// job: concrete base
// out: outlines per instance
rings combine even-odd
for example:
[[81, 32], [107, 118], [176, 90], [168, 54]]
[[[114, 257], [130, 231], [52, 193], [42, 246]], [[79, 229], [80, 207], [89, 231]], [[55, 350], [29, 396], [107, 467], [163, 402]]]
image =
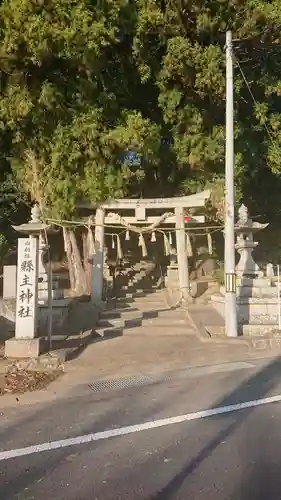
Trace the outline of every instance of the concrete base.
[[[251, 280], [253, 284], [253, 290], [249, 285], [246, 278], [244, 278], [245, 285], [237, 287], [237, 317], [239, 334], [247, 336], [264, 336], [269, 334], [278, 328], [278, 299], [277, 297], [278, 291], [277, 287], [271, 285], [270, 279], [266, 278]], [[225, 315], [225, 310], [224, 289], [220, 288], [220, 294], [215, 294], [211, 296], [212, 305], [215, 309], [224, 319]]]
[[260, 325], [250, 324], [246, 324], [244, 325], [240, 325], [239, 329], [240, 333], [244, 335], [244, 336], [257, 337], [262, 337], [264, 336], [273, 335], [273, 332], [278, 328], [278, 324], [266, 324]]
[[5, 342], [5, 357], [18, 359], [21, 358], [38, 358], [40, 354], [46, 350], [46, 343], [45, 339], [41, 338], [27, 339], [18, 339], [14, 338], [10, 339]]
[[[62, 298], [64, 299], [52, 300], [52, 325], [53, 331], [62, 328], [68, 317], [70, 310], [71, 304], [74, 303], [72, 298]], [[38, 327], [38, 331], [39, 335], [44, 336], [48, 330], [49, 313], [49, 309], [48, 304], [39, 304]]]

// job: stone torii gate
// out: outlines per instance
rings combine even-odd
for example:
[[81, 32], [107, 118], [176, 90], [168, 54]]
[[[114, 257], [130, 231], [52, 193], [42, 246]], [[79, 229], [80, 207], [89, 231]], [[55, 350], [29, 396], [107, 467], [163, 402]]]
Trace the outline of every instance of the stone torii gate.
[[[205, 191], [189, 196], [166, 198], [142, 199], [119, 199], [106, 202], [102, 204], [80, 205], [80, 208], [85, 208], [89, 210], [95, 210], [95, 253], [93, 261], [92, 284], [92, 301], [99, 304], [102, 300], [103, 290], [104, 239], [105, 233], [105, 225], [113, 227], [120, 224], [120, 212], [122, 212], [122, 219], [127, 224], [132, 224], [143, 229], [144, 228], [159, 221], [159, 215], [147, 215], [147, 213], [156, 210], [165, 213], [169, 210], [170, 215], [166, 217], [164, 223], [170, 226], [175, 226], [176, 232], [176, 238], [179, 286], [185, 299], [189, 294], [189, 277], [185, 230], [185, 209], [204, 208], [207, 200], [210, 199], [211, 193], [210, 189]], [[205, 223], [205, 215], [191, 216], [189, 218], [189, 223]]]

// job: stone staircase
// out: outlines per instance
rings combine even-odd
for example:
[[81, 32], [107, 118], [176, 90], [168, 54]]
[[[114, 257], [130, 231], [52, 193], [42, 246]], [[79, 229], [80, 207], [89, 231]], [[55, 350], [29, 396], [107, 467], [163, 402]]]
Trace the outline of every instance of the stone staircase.
[[157, 290], [149, 290], [133, 289], [131, 286], [130, 292], [124, 289], [117, 298], [109, 300], [105, 308], [101, 313], [95, 329], [96, 336], [101, 337], [135, 336], [178, 335], [195, 335], [195, 331], [190, 324], [185, 310], [181, 308], [170, 308], [167, 302], [167, 293], [165, 289]]
[[161, 274], [159, 274], [159, 269], [157, 269], [155, 263], [151, 261], [141, 261], [134, 264], [132, 264], [129, 262], [124, 262], [121, 268], [117, 270], [113, 291], [113, 296], [120, 296], [123, 290], [131, 291], [135, 292], [137, 290], [147, 290], [152, 291], [162, 285], [161, 278]]

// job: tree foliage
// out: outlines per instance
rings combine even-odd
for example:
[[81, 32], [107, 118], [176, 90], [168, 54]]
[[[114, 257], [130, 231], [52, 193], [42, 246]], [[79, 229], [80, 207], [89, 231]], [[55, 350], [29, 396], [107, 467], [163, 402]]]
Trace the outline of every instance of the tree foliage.
[[56, 217], [71, 217], [79, 199], [100, 200], [110, 197], [123, 195], [129, 190], [130, 184], [144, 174], [138, 169], [130, 169], [122, 160], [123, 151], [134, 143], [148, 165], [157, 163], [157, 150], [159, 143], [158, 129], [133, 103], [134, 78], [137, 74], [126, 39], [126, 26], [134, 15], [127, 0], [107, 0], [100, 2], [92, 2], [85, 0], [58, 0], [54, 1], [34, 0], [5, 0], [1, 7], [1, 51], [0, 55], [1, 73], [1, 87], [0, 118], [1, 128], [9, 138], [12, 169], [20, 185], [35, 200], [40, 201], [46, 211]]
[[[279, 197], [280, 181], [281, 121], [280, 34], [281, 18], [279, 1], [240, 0], [3, 0], [0, 9], [0, 80], [1, 84], [0, 121], [1, 167], [4, 177], [11, 167], [18, 186], [23, 188], [34, 199], [39, 199], [53, 216], [66, 218], [73, 215], [78, 199], [97, 200], [129, 194], [151, 196], [193, 192], [207, 185], [221, 185], [224, 167], [225, 117], [225, 35], [227, 28], [233, 31], [236, 62], [235, 71], [235, 126], [237, 199], [246, 195], [252, 204], [264, 204], [266, 212], [281, 211]], [[124, 162], [124, 153], [132, 149], [142, 156], [142, 165], [131, 166]], [[262, 186], [273, 193], [275, 203], [264, 201]]]
[[[279, 182], [274, 173], [279, 175], [280, 157], [277, 137], [280, 133], [280, 30], [281, 22], [279, 2], [251, 1], [240, 0], [232, 1], [204, 1], [172, 0], [168, 2], [140, 1], [137, 34], [134, 41], [136, 55], [143, 81], [155, 81], [158, 88], [158, 104], [161, 110], [163, 119], [173, 139], [173, 150], [176, 156], [177, 181], [183, 180], [187, 192], [194, 191], [208, 183], [215, 184], [223, 174], [224, 165], [225, 117], [225, 34], [228, 29], [233, 30], [235, 56], [250, 86], [253, 96], [251, 96], [237, 64], [235, 68], [235, 109], [236, 177], [237, 196], [241, 197], [245, 193], [253, 198], [259, 196], [252, 181], [263, 177], [268, 187]], [[268, 123], [268, 131], [263, 127]], [[269, 138], [270, 131], [274, 142]]]

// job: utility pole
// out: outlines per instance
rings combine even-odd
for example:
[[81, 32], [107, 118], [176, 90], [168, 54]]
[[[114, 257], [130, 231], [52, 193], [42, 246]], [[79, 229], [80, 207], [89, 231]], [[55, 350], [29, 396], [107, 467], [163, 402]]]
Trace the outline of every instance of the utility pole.
[[238, 334], [237, 329], [236, 290], [235, 255], [235, 240], [234, 227], [235, 223], [234, 206], [234, 122], [233, 89], [233, 62], [232, 39], [232, 34], [229, 30], [226, 35], [226, 146], [225, 169], [225, 248], [224, 256], [225, 266], [225, 327], [227, 336], [236, 338]]

